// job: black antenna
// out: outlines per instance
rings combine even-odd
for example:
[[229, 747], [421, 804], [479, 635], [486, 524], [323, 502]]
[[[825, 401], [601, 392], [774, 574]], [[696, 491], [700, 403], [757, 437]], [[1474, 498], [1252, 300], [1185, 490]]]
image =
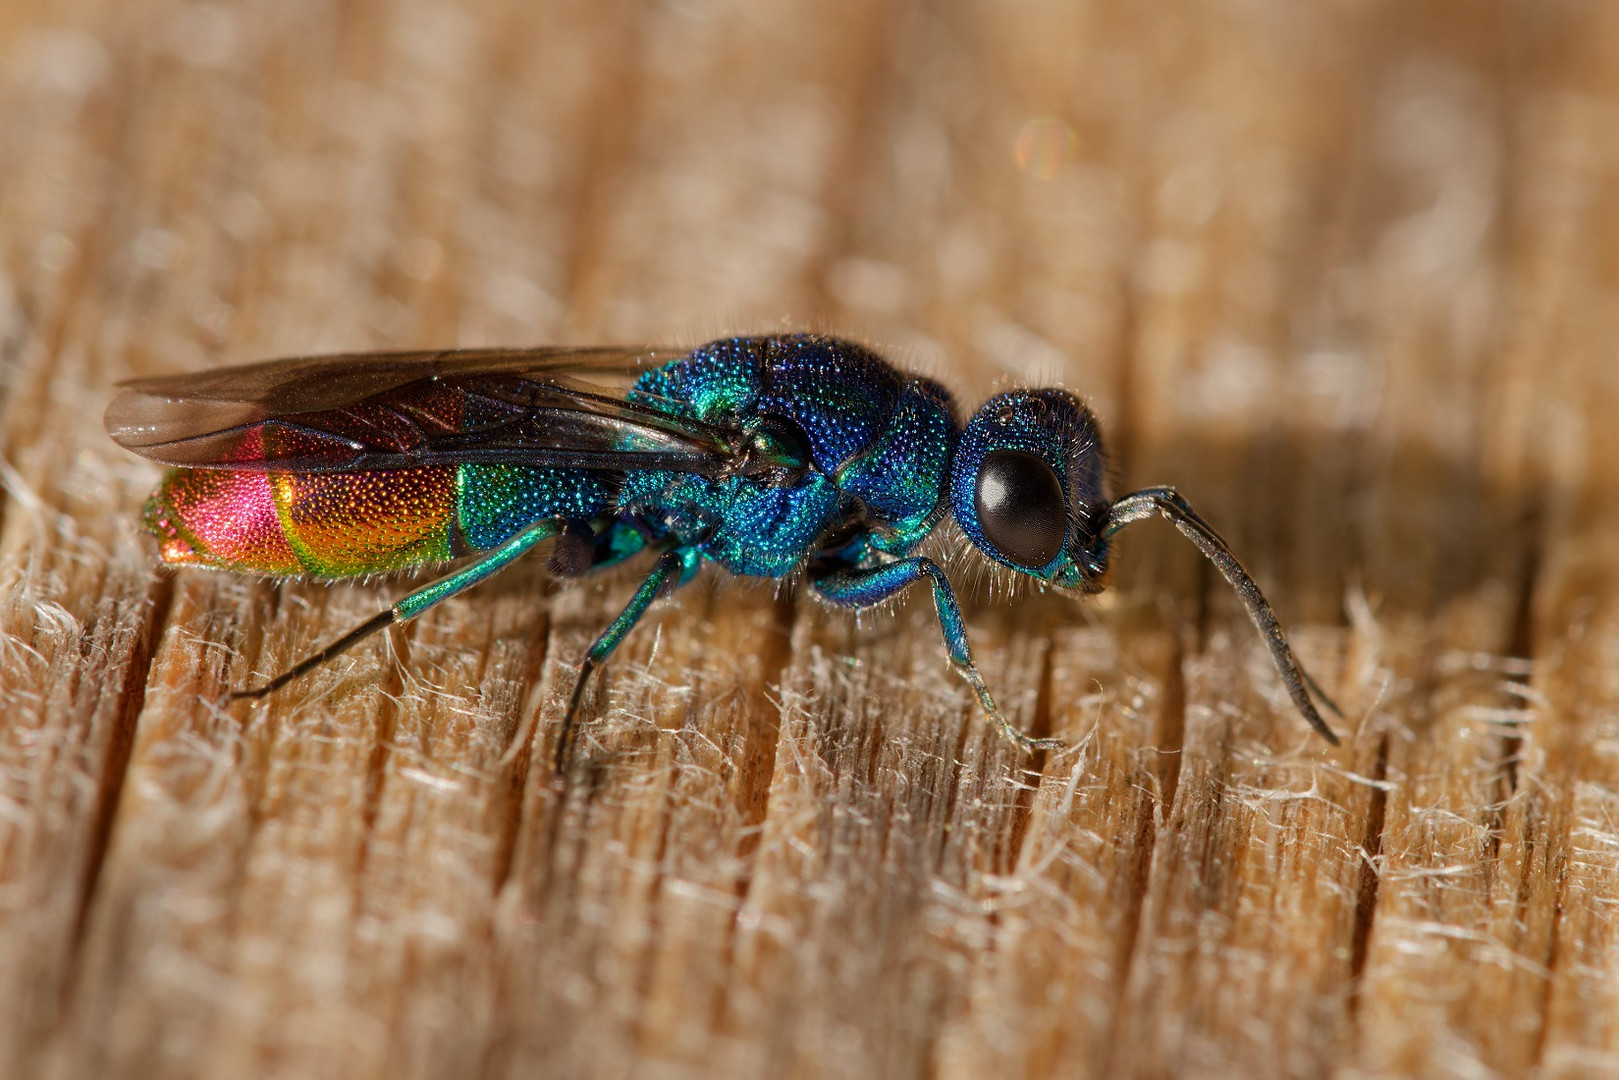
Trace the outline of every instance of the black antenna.
[[1205, 522], [1173, 487], [1154, 487], [1131, 493], [1114, 502], [1099, 536], [1105, 541], [1129, 524], [1156, 516], [1165, 517], [1216, 566], [1239, 596], [1263, 639], [1294, 704], [1310, 725], [1332, 745], [1340, 745], [1339, 738], [1321, 717], [1311, 699], [1311, 691], [1340, 719], [1343, 713], [1299, 665], [1274, 611], [1249, 574], [1215, 530]]

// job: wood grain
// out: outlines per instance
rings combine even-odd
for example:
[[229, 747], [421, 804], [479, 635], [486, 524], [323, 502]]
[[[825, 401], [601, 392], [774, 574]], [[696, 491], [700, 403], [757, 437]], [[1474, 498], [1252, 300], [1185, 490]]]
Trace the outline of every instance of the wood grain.
[[[1619, 358], [1618, 9], [1595, 0], [1012, 2], [352, 0], [8, 0], [0, 25], [0, 1075], [61, 1077], [678, 1076], [1609, 1076], [1619, 1066]], [[1083, 390], [1105, 423], [1118, 486], [1174, 482], [1219, 526], [1275, 599], [1307, 662], [1344, 706], [1345, 746], [1330, 750], [1297, 722], [1234, 598], [1169, 529], [1145, 525], [1120, 541], [1114, 591], [1082, 606], [1050, 595], [974, 606], [968, 622], [987, 676], [1019, 724], [1068, 739], [1068, 750], [1024, 758], [990, 732], [944, 661], [926, 604], [856, 621], [768, 585], [703, 580], [657, 610], [602, 673], [571, 782], [555, 786], [548, 764], [574, 662], [635, 585], [631, 574], [560, 590], [526, 565], [256, 705], [219, 699], [374, 613], [401, 582], [327, 586], [160, 572], [134, 521], [155, 472], [106, 441], [98, 417], [118, 378], [319, 350], [592, 341], [692, 342], [727, 331], [811, 326], [862, 336], [979, 400], [998, 382], [1056, 380]]]

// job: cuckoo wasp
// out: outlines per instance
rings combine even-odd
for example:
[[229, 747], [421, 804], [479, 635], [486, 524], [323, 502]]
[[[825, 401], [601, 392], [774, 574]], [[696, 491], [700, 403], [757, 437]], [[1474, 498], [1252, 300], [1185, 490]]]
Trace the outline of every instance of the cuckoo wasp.
[[1106, 458], [1096, 418], [1078, 398], [1063, 389], [1015, 389], [990, 398], [963, 426], [949, 390], [932, 379], [903, 372], [861, 344], [807, 334], [726, 338], [680, 354], [621, 348], [485, 349], [300, 358], [127, 383], [106, 412], [106, 427], [119, 445], [172, 467], [144, 507], [144, 526], [158, 538], [163, 562], [282, 577], [345, 578], [462, 560], [462, 564], [243, 696], [262, 697], [387, 626], [415, 618], [550, 540], [552, 573], [571, 578], [642, 555], [652, 563], [638, 591], [582, 657], [557, 747], [560, 766], [587, 682], [655, 601], [712, 563], [732, 574], [777, 579], [800, 574], [812, 595], [835, 608], [868, 610], [922, 583], [930, 590], [949, 661], [970, 684], [988, 718], [1024, 749], [1060, 746], [1060, 740], [1031, 738], [1005, 719], [974, 663], [957, 598], [943, 568], [917, 549], [948, 519], [982, 557], [1048, 588], [1099, 592], [1116, 532], [1151, 516], [1167, 519], [1211, 561], [1245, 604], [1299, 713], [1322, 737], [1338, 743], [1310, 696], [1332, 705], [1301, 668], [1269, 603], [1225, 542], [1172, 487], [1152, 487], [1109, 500], [1105, 490]]

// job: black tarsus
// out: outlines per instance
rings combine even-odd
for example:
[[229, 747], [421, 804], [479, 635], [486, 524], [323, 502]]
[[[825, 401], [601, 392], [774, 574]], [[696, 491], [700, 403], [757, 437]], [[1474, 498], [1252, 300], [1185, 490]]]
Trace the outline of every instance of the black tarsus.
[[1343, 713], [1304, 670], [1295, 657], [1277, 617], [1253, 579], [1216, 531], [1171, 487], [1154, 487], [1128, 494], [1113, 503], [1099, 537], [1104, 541], [1127, 525], [1156, 515], [1166, 518], [1208, 558], [1237, 593], [1262, 636], [1293, 703], [1312, 728], [1334, 746], [1340, 745], [1340, 739], [1319, 715], [1311, 699], [1311, 691], [1340, 719]]
[[392, 625], [397, 619], [392, 608], [385, 610], [282, 673], [260, 687], [230, 693], [227, 700], [258, 699], [267, 696], [297, 678], [347, 650], [362, 640]]
[[596, 666], [595, 660], [587, 654], [580, 663], [576, 679], [559, 732], [554, 762], [556, 777], [563, 777], [577, 728], [577, 717], [590, 678]]

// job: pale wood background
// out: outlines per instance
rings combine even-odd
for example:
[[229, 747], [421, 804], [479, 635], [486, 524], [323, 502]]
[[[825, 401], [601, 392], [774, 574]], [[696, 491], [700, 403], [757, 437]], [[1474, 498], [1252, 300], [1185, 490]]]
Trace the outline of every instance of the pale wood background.
[[[2, 0], [0, 31], [0, 1075], [61, 1077], [748, 1076], [1602, 1076], [1619, 1070], [1619, 10], [1608, 0], [678, 0], [650, 1]], [[1120, 483], [1178, 483], [1253, 567], [1351, 719], [1340, 751], [1306, 736], [1224, 587], [1161, 525], [1127, 534], [1112, 600], [979, 607], [970, 624], [990, 678], [1021, 722], [1071, 739], [1071, 751], [1022, 760], [981, 724], [919, 604], [865, 626], [760, 587], [692, 588], [634, 636], [608, 670], [572, 785], [558, 797], [544, 767], [571, 663], [632, 585], [621, 577], [556, 594], [529, 565], [257, 706], [218, 707], [218, 697], [376, 611], [402, 583], [333, 588], [158, 573], [134, 515], [157, 470], [116, 451], [98, 421], [117, 378], [318, 350], [463, 344], [699, 340], [727, 330], [810, 325], [862, 335], [979, 399], [998, 380], [1056, 378], [1087, 393], [1110, 432]], [[538, 710], [533, 750], [502, 757]]]

